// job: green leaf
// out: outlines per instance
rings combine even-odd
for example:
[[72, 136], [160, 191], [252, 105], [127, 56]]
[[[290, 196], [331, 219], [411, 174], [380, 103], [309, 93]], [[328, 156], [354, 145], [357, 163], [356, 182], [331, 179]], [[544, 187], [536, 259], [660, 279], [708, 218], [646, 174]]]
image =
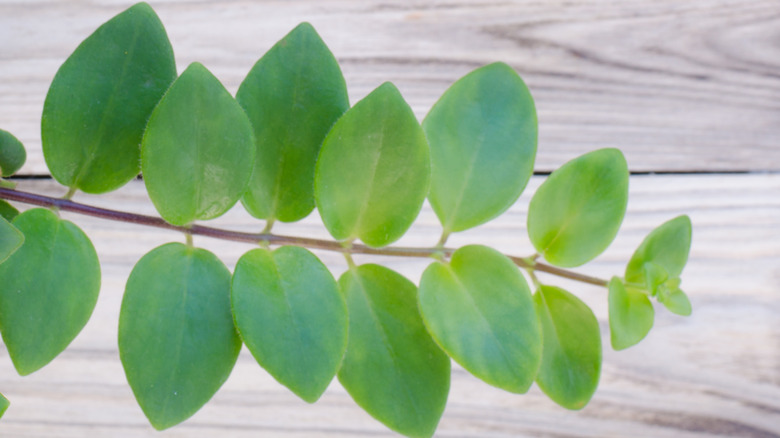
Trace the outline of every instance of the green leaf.
[[359, 238], [369, 246], [378, 247], [388, 245], [401, 237], [417, 217], [429, 188], [430, 172], [429, 152], [425, 136], [411, 109], [393, 84], [384, 83], [349, 110], [338, 120], [325, 139], [317, 162], [315, 178], [315, 199], [325, 225], [333, 237], [339, 240]]
[[600, 375], [602, 356], [601, 341], [598, 322], [592, 311], [578, 298], [564, 290], [557, 287], [543, 285], [533, 297], [542, 326], [543, 338], [542, 364], [536, 380], [542, 391], [558, 404], [568, 409], [581, 409], [589, 402], [597, 387]]
[[164, 28], [158, 17], [147, 3], [138, 3], [105, 23], [83, 42], [58, 70], [46, 97], [42, 118], [43, 153], [47, 164], [54, 178], [64, 185], [91, 193], [102, 193], [121, 187], [139, 173], [139, 145], [148, 119], [155, 106], [176, 77], [176, 70], [173, 52]]
[[232, 304], [236, 325], [243, 340], [258, 362], [277, 380], [307, 402], [313, 403], [320, 397], [336, 374], [346, 350], [348, 321], [345, 302], [332, 275], [317, 257], [304, 248], [288, 246], [273, 251], [254, 249], [243, 255], [237, 263], [232, 282]]
[[151, 115], [142, 143], [141, 164], [145, 183], [150, 197], [161, 216], [173, 225], [186, 225], [195, 220], [205, 220], [220, 216], [232, 207], [245, 191], [253, 169], [255, 152], [254, 139], [250, 122], [240, 106], [219, 81], [200, 63], [192, 63], [174, 83]]
[[445, 407], [450, 381], [450, 360], [434, 343], [424, 326], [417, 309], [416, 288], [411, 282], [395, 272], [381, 266], [370, 264], [352, 268], [339, 278], [339, 285], [346, 299], [349, 316], [349, 338], [347, 352], [338, 375], [339, 380], [355, 401], [368, 413], [391, 429], [405, 435], [415, 437], [428, 437], [433, 434]]
[[530, 202], [527, 226], [530, 238], [537, 251], [555, 266], [572, 267], [581, 265], [594, 258], [606, 249], [615, 237], [624, 217], [628, 195], [628, 168], [623, 154], [618, 149], [600, 149], [574, 159], [552, 173], [538, 189]]
[[24, 244], [0, 266], [0, 326], [3, 338], [17, 372], [21, 375], [30, 374], [47, 364], [66, 348], [86, 324], [96, 304], [100, 287], [100, 267], [97, 255], [88, 237], [73, 223], [59, 219], [51, 210], [35, 208], [26, 211], [14, 218], [13, 225], [24, 234]]
[[[688, 216], [682, 215], [668, 221], [653, 230], [643, 241], [632, 256], [626, 268], [625, 278], [628, 283], [647, 284], [649, 278], [661, 276], [676, 278], [680, 275], [687, 261], [690, 249], [692, 237], [692, 225]], [[660, 274], [648, 276], [647, 269], [664, 272]], [[652, 263], [652, 268], [647, 267]]]
[[26, 152], [24, 146], [17, 138], [7, 131], [0, 129], [0, 176], [5, 177], [9, 177], [18, 171], [26, 161]]
[[419, 308], [426, 326], [439, 345], [452, 357], [468, 371], [490, 384], [514, 393], [525, 393], [533, 382], [541, 362], [542, 347], [541, 330], [528, 285], [515, 264], [499, 252], [484, 246], [472, 245], [458, 249], [453, 255], [450, 263], [434, 263], [427, 268], [421, 279], [419, 294]]
[[689, 316], [692, 312], [692, 306], [686, 294], [678, 288], [671, 290], [665, 290], [658, 295], [658, 300], [670, 311], [681, 316]]
[[10, 405], [10, 401], [1, 394], [0, 395], [0, 417], [2, 417]]
[[626, 289], [620, 278], [613, 277], [608, 286], [608, 309], [612, 349], [621, 350], [630, 347], [640, 342], [648, 333], [653, 326], [654, 318], [654, 309], [647, 295], [641, 292]]
[[311, 25], [303, 22], [282, 39], [257, 62], [239, 88], [236, 98], [248, 115], [254, 128], [257, 150], [255, 166], [249, 188], [241, 200], [248, 212], [257, 218], [290, 222], [306, 217], [314, 208], [313, 184], [315, 165], [322, 142], [332, 125], [349, 107], [346, 85], [337, 61]]
[[122, 303], [119, 321], [119, 354], [128, 382], [140, 406], [152, 425], [159, 430], [178, 424], [191, 416], [212, 397], [229, 376], [239, 353], [241, 342], [234, 328], [230, 302], [230, 273], [223, 263], [210, 252], [176, 243], [169, 243], [156, 248], [141, 258], [130, 274]]
[[0, 216], [10, 222], [17, 216], [18, 216], [19, 212], [17, 209], [7, 202], [3, 200], [0, 200]]
[[7, 221], [4, 217], [0, 217], [0, 263], [4, 262], [9, 257], [17, 250], [20, 248], [24, 241], [24, 234], [13, 225]]
[[504, 212], [518, 199], [532, 174], [537, 145], [537, 121], [533, 98], [523, 81], [512, 68], [503, 63], [494, 63], [471, 72], [452, 85], [432, 108], [422, 124], [430, 144], [432, 168], [431, 188], [429, 198], [432, 206], [447, 233], [451, 231], [461, 231], [484, 223]]

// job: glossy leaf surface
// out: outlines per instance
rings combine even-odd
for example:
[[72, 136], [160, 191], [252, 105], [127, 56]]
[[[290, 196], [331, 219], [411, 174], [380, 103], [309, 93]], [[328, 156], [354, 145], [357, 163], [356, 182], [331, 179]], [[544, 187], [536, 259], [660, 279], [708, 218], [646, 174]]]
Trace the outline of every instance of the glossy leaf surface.
[[482, 224], [504, 212], [518, 199], [532, 174], [537, 145], [537, 121], [533, 98], [522, 80], [512, 68], [503, 63], [494, 63], [471, 72], [452, 85], [431, 109], [422, 125], [430, 144], [432, 168], [432, 176], [429, 200], [446, 232], [463, 230]]
[[615, 237], [624, 217], [628, 196], [628, 168], [622, 153], [616, 149], [601, 149], [586, 154], [568, 162], [552, 173], [538, 189], [530, 202], [527, 225], [530, 238], [537, 251], [554, 265], [564, 267], [579, 266], [591, 260], [605, 250]]
[[314, 208], [313, 182], [315, 165], [321, 144], [333, 124], [349, 107], [346, 85], [337, 61], [311, 25], [303, 22], [282, 39], [257, 62], [239, 88], [236, 98], [248, 115], [254, 129], [257, 156], [251, 182], [242, 202], [248, 211], [255, 217], [286, 222], [296, 221], [308, 215]]
[[0, 216], [10, 222], [17, 216], [18, 216], [19, 212], [16, 208], [4, 200], [0, 200]]
[[44, 157], [53, 177], [62, 184], [91, 193], [102, 193], [118, 188], [136, 176], [139, 171], [139, 145], [148, 119], [155, 106], [176, 77], [174, 54], [162, 24], [148, 3], [138, 3], [105, 23], [83, 42], [59, 69], [46, 96], [42, 119], [42, 136]]
[[24, 244], [0, 266], [0, 324], [3, 339], [17, 372], [22, 375], [30, 374], [47, 364], [66, 348], [86, 324], [96, 304], [100, 287], [100, 267], [96, 252], [87, 236], [73, 223], [60, 219], [50, 210], [37, 208], [23, 212], [14, 219], [13, 225], [24, 234]]
[[137, 263], [130, 275], [122, 303], [119, 322], [119, 352], [127, 379], [140, 406], [152, 425], [159, 430], [178, 424], [191, 416], [208, 401], [225, 381], [233, 368], [241, 346], [241, 341], [234, 327], [230, 303], [230, 273], [223, 263], [210, 252], [176, 243], [169, 243], [152, 250]]
[[525, 280], [514, 263], [499, 252], [484, 246], [472, 245], [458, 249], [453, 255], [449, 264], [438, 262], [430, 265], [422, 276], [419, 293], [419, 307], [426, 326], [439, 345], [452, 357], [468, 371], [490, 384], [511, 392], [520, 393], [526, 392], [534, 380], [541, 361], [542, 345], [541, 330], [530, 291]]
[[542, 363], [536, 381], [542, 391], [558, 404], [568, 409], [581, 409], [589, 402], [597, 387], [600, 375], [602, 356], [601, 341], [598, 322], [592, 311], [578, 298], [566, 291], [557, 287], [544, 285], [533, 295], [542, 327], [543, 337]]
[[417, 217], [429, 188], [430, 174], [429, 152], [425, 136], [412, 111], [394, 85], [386, 82], [349, 110], [337, 122], [324, 140], [316, 168], [315, 185], [315, 196], [324, 224], [334, 238], [341, 240], [358, 238], [374, 248], [388, 245], [401, 237]]
[[349, 338], [346, 356], [338, 374], [339, 380], [356, 402], [368, 413], [391, 429], [408, 436], [417, 437], [428, 437], [432, 435], [444, 410], [450, 383], [450, 360], [433, 341], [423, 325], [417, 309], [416, 288], [413, 283], [393, 271], [378, 265], [362, 265], [345, 272], [339, 280], [339, 286], [346, 299], [349, 316]]
[[17, 138], [7, 131], [0, 129], [0, 176], [4, 177], [8, 177], [14, 174], [22, 167], [26, 160], [26, 152], [24, 146]]
[[272, 252], [264, 249], [254, 249], [243, 255], [237, 263], [232, 282], [232, 304], [236, 325], [242, 338], [260, 365], [279, 381], [304, 400], [313, 403], [320, 397], [336, 374], [346, 350], [348, 321], [345, 302], [332, 275], [317, 257], [304, 248], [287, 246]]
[[654, 309], [649, 297], [644, 293], [633, 290], [627, 290], [619, 278], [613, 276], [608, 286], [608, 309], [612, 349], [620, 350], [630, 347], [638, 343], [648, 334], [654, 323]]
[[4, 217], [0, 217], [0, 264], [14, 253], [24, 242], [24, 234], [9, 222]]
[[251, 125], [244, 111], [219, 81], [200, 63], [192, 63], [174, 83], [151, 115], [142, 144], [141, 164], [145, 183], [150, 197], [161, 216], [174, 225], [186, 225], [195, 220], [205, 220], [220, 216], [232, 207], [245, 192], [254, 165], [255, 147]]

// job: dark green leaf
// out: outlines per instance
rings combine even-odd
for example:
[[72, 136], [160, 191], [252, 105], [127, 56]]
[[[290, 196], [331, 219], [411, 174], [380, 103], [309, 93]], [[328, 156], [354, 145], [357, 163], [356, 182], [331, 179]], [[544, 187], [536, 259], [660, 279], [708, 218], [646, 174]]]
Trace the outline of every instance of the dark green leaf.
[[118, 188], [136, 176], [139, 171], [139, 147], [146, 123], [153, 109], [176, 76], [173, 52], [162, 24], [148, 3], [138, 3], [105, 23], [83, 42], [58, 70], [45, 100], [42, 121], [43, 152], [48, 166], [54, 178], [64, 185], [92, 193], [102, 193]]
[[19, 248], [20, 248], [24, 241], [24, 234], [4, 218], [4, 217], [0, 217], [0, 264], [14, 253]]
[[627, 290], [619, 278], [613, 276], [608, 286], [609, 292], [608, 297], [609, 319], [612, 347], [616, 350], [621, 350], [635, 345], [645, 337], [653, 326], [654, 318], [654, 310], [647, 294], [633, 290]]
[[0, 200], [0, 216], [10, 222], [19, 214], [19, 211], [9, 203], [3, 200]]
[[264, 219], [292, 222], [307, 216], [314, 208], [313, 182], [315, 165], [319, 150], [325, 136], [333, 124], [349, 107], [346, 85], [337, 61], [311, 25], [303, 22], [280, 41], [257, 62], [239, 88], [236, 98], [247, 113], [253, 125], [257, 148], [255, 167], [248, 190], [241, 201], [253, 216]]
[[391, 429], [408, 436], [417, 437], [428, 437], [432, 435], [444, 410], [450, 383], [450, 360], [436, 345], [424, 327], [417, 309], [416, 288], [413, 283], [393, 271], [378, 265], [363, 265], [344, 272], [338, 283], [346, 298], [349, 317], [349, 338], [346, 356], [338, 374], [339, 380], [356, 402], [371, 415]]
[[499, 252], [484, 246], [473, 245], [458, 249], [453, 255], [450, 264], [436, 262], [429, 266], [424, 273], [420, 282], [419, 299], [420, 310], [427, 328], [439, 345], [452, 357], [468, 371], [490, 384], [511, 392], [525, 393], [534, 381], [541, 361], [542, 347], [541, 330], [530, 291], [516, 265]]
[[10, 405], [10, 403], [1, 393], [0, 395], [0, 417], [2, 417]]
[[48, 209], [30, 209], [14, 218], [13, 225], [25, 235], [24, 243], [10, 258], [0, 265], [0, 325], [2, 336], [17, 371], [22, 375], [30, 374], [47, 364], [68, 346], [87, 322], [96, 304], [100, 287], [100, 267], [96, 252], [89, 239], [80, 229], [71, 222], [60, 219]]
[[229, 376], [239, 353], [241, 342], [233, 324], [230, 300], [230, 273], [223, 263], [210, 252], [176, 243], [169, 243], [156, 248], [144, 256], [136, 265], [130, 275], [122, 303], [119, 322], [119, 352], [127, 379], [141, 408], [153, 426], [159, 430], [178, 424], [191, 416], [213, 396]]
[[[682, 215], [668, 221], [653, 230], [643, 241], [632, 256], [626, 268], [625, 276], [626, 282], [646, 285], [648, 281], [659, 284], [667, 279], [663, 278], [658, 282], [651, 279], [661, 276], [672, 278], [678, 278], [687, 262], [691, 244], [692, 228], [689, 216]], [[657, 273], [648, 275], [648, 269]], [[652, 263], [653, 265], [649, 269], [647, 265]], [[651, 292], [655, 293], [651, 286]]]
[[7, 131], [0, 129], [0, 176], [7, 177], [11, 176], [19, 170], [25, 162], [26, 158], [26, 152], [22, 143], [17, 138]]
[[174, 225], [186, 225], [195, 220], [211, 219], [220, 216], [232, 207], [246, 190], [254, 164], [255, 147], [251, 125], [244, 111], [218, 80], [201, 64], [193, 63], [176, 80], [152, 114], [143, 138], [141, 164], [145, 183], [150, 197], [161, 216]]
[[339, 368], [346, 348], [348, 323], [346, 305], [331, 274], [317, 257], [304, 248], [288, 246], [272, 251], [255, 249], [243, 255], [237, 263], [232, 283], [232, 304], [236, 325], [245, 343], [256, 359], [271, 375], [306, 401], [315, 402], [324, 392]]
[[615, 237], [625, 214], [628, 195], [628, 168], [622, 153], [616, 149], [601, 149], [581, 156], [565, 164], [551, 174], [534, 195], [529, 205], [528, 232], [534, 246], [550, 263], [563, 267], [579, 266], [591, 260], [605, 250]]
[[542, 286], [533, 297], [542, 326], [543, 338], [542, 364], [536, 380], [540, 388], [556, 403], [568, 409], [581, 409], [588, 403], [595, 391], [599, 381], [602, 358], [601, 341], [598, 322], [592, 311], [578, 298], [564, 290], [553, 286]]
[[385, 83], [351, 108], [334, 126], [325, 139], [317, 162], [315, 180], [315, 198], [325, 226], [338, 241], [358, 238], [374, 248], [388, 245], [401, 237], [417, 217], [429, 188], [430, 172], [429, 152], [425, 136], [411, 109], [392, 83]]
[[446, 232], [463, 230], [482, 224], [504, 212], [518, 199], [532, 174], [537, 144], [537, 119], [533, 100], [529, 91], [517, 73], [504, 63], [494, 63], [471, 72], [452, 85], [433, 107], [422, 124], [431, 147], [432, 176], [429, 200]]

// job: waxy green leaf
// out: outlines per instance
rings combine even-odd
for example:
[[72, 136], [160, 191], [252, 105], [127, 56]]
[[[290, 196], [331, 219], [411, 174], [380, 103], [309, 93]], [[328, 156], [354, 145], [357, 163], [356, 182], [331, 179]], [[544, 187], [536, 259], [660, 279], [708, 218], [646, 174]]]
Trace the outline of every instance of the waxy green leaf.
[[291, 222], [307, 216], [314, 208], [313, 184], [315, 165], [320, 147], [326, 135], [334, 123], [349, 107], [346, 85], [337, 61], [311, 25], [303, 22], [282, 39], [257, 62], [239, 88], [236, 98], [248, 115], [253, 125], [257, 149], [254, 172], [247, 192], [241, 202], [253, 216], [263, 219]]
[[434, 263], [427, 268], [421, 279], [419, 294], [419, 308], [426, 326], [436, 341], [444, 350], [468, 371], [490, 384], [511, 392], [520, 393], [526, 392], [534, 380], [541, 362], [542, 346], [541, 330], [528, 285], [515, 264], [499, 252], [484, 246], [472, 245], [458, 249], [453, 255], [450, 263]]
[[320, 397], [336, 374], [346, 350], [348, 321], [345, 303], [331, 274], [318, 258], [305, 248], [286, 246], [272, 252], [264, 249], [254, 249], [243, 255], [237, 263], [232, 282], [231, 294], [235, 323], [243, 340], [257, 361], [277, 380], [303, 399], [313, 404]]
[[9, 399], [5, 398], [1, 393], [0, 395], [0, 417], [2, 417], [10, 405]]
[[0, 129], [0, 177], [8, 177], [14, 174], [22, 167], [26, 160], [26, 152], [24, 146], [17, 138], [7, 131]]
[[430, 145], [432, 168], [431, 188], [428, 197], [446, 233], [463, 230], [482, 224], [504, 212], [518, 199], [532, 174], [537, 145], [537, 121], [533, 98], [522, 80], [512, 68], [503, 63], [494, 63], [471, 72], [452, 85], [432, 108], [422, 124]]
[[178, 424], [191, 416], [212, 397], [228, 377], [236, 361], [241, 345], [241, 341], [234, 327], [230, 301], [230, 273], [223, 263], [210, 252], [176, 243], [169, 243], [156, 248], [144, 256], [136, 265], [130, 275], [122, 303], [119, 322], [119, 354], [128, 382], [140, 406], [152, 425], [159, 430]]
[[14, 253], [24, 242], [24, 234], [4, 218], [0, 216], [0, 264]]
[[654, 310], [648, 296], [644, 293], [633, 290], [628, 290], [619, 278], [613, 276], [608, 285], [608, 309], [612, 349], [620, 350], [630, 347], [638, 343], [648, 334], [654, 323]]
[[49, 210], [36, 208], [23, 212], [11, 223], [24, 234], [24, 244], [0, 265], [0, 327], [3, 339], [18, 373], [26, 376], [46, 365], [68, 346], [88, 321], [96, 303], [100, 287], [100, 267], [96, 252], [89, 239], [77, 226], [68, 221], [62, 220]]
[[552, 173], [538, 189], [530, 202], [527, 225], [530, 238], [535, 248], [552, 264], [563, 267], [579, 266], [594, 258], [606, 249], [615, 237], [624, 217], [628, 196], [628, 168], [623, 154], [618, 149], [601, 149], [586, 154], [568, 162]]
[[0, 216], [10, 222], [17, 216], [18, 216], [19, 212], [17, 209], [7, 202], [3, 200], [0, 200]]
[[200, 63], [192, 63], [174, 83], [151, 115], [142, 143], [141, 164], [145, 183], [150, 197], [161, 216], [173, 225], [186, 225], [195, 220], [205, 220], [220, 216], [232, 207], [245, 192], [254, 165], [255, 147], [251, 125], [244, 111], [219, 81]]
[[433, 341], [424, 326], [417, 309], [416, 288], [413, 283], [393, 271], [381, 266], [370, 264], [352, 268], [340, 277], [339, 286], [346, 299], [349, 316], [349, 338], [347, 352], [338, 375], [339, 380], [356, 402], [368, 413], [391, 429], [405, 435], [415, 437], [428, 437], [432, 435], [444, 410], [450, 384], [450, 360]]
[[557, 287], [543, 285], [533, 297], [542, 326], [543, 340], [542, 363], [536, 381], [542, 391], [558, 404], [568, 409], [581, 409], [587, 404], [596, 390], [600, 376], [602, 357], [601, 341], [598, 322], [594, 314], [581, 300], [564, 290]]
[[42, 118], [43, 153], [48, 167], [55, 179], [64, 185], [91, 193], [101, 193], [113, 190], [125, 184], [139, 173], [139, 146], [148, 119], [155, 106], [176, 77], [174, 54], [162, 24], [148, 3], [138, 3], [105, 23], [83, 42], [58, 70], [46, 97]]
[[315, 199], [325, 225], [333, 237], [339, 240], [359, 238], [369, 246], [382, 247], [395, 241], [403, 235], [418, 215], [429, 187], [430, 173], [429, 151], [425, 136], [411, 109], [392, 83], [385, 83], [351, 108], [338, 120], [325, 139], [316, 165], [315, 184]]

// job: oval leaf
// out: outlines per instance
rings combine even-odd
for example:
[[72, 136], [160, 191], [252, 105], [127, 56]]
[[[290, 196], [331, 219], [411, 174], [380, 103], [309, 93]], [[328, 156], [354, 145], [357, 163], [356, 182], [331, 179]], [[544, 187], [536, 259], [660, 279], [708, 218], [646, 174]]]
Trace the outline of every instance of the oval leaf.
[[533, 98], [523, 81], [512, 68], [503, 63], [494, 63], [476, 70], [463, 77], [449, 88], [432, 108], [422, 125], [430, 144], [432, 176], [429, 200], [444, 228], [445, 233], [464, 230], [484, 223], [504, 212], [518, 199], [532, 174], [537, 145], [537, 121]]
[[13, 225], [7, 221], [4, 217], [0, 217], [0, 264], [14, 253], [24, 242], [24, 234]]
[[159, 430], [178, 424], [191, 416], [213, 396], [229, 376], [239, 353], [241, 342], [234, 328], [230, 302], [230, 273], [223, 263], [210, 252], [176, 243], [169, 243], [156, 248], [140, 259], [130, 274], [122, 303], [119, 322], [119, 354], [128, 382], [140, 406], [152, 425]]
[[615, 237], [624, 217], [628, 196], [628, 168], [623, 154], [618, 149], [600, 149], [574, 159], [552, 173], [538, 189], [530, 202], [527, 226], [530, 238], [537, 251], [552, 264], [563, 267], [579, 266], [594, 258], [606, 249]]
[[146, 123], [155, 106], [176, 77], [174, 54], [162, 24], [148, 3], [139, 3], [118, 15], [100, 27], [80, 45], [59, 69], [46, 96], [42, 118], [42, 138], [45, 161], [54, 178], [64, 185], [91, 193], [102, 193], [121, 187], [139, 173], [139, 147]]
[[[648, 284], [648, 265], [652, 264], [651, 270], [662, 271], [665, 276], [671, 278], [678, 278], [687, 262], [692, 238], [692, 225], [688, 216], [682, 215], [668, 221], [656, 228], [648, 234], [632, 256], [626, 268], [625, 277], [627, 282], [642, 285]], [[651, 293], [656, 294], [651, 288]], [[654, 280], [653, 283], [660, 283]]]
[[449, 389], [450, 375], [450, 360], [437, 346], [424, 327], [417, 309], [415, 285], [397, 273], [381, 266], [368, 264], [353, 268], [340, 276], [339, 285], [346, 298], [349, 317], [349, 338], [347, 352], [338, 375], [339, 380], [355, 401], [368, 413], [391, 429], [407, 436], [428, 437], [432, 435], [444, 410]]
[[22, 167], [26, 160], [26, 152], [24, 146], [17, 138], [7, 131], [0, 129], [0, 176], [4, 177], [8, 177], [14, 174]]
[[637, 344], [648, 334], [654, 323], [654, 309], [646, 293], [626, 289], [620, 278], [613, 277], [609, 283], [608, 305], [609, 321], [612, 347], [616, 350], [622, 350]]
[[150, 197], [161, 216], [173, 225], [186, 225], [195, 220], [205, 220], [220, 216], [232, 207], [245, 192], [254, 164], [255, 147], [251, 125], [244, 111], [218, 80], [201, 64], [193, 63], [176, 80], [152, 114], [143, 138], [141, 164], [145, 183]]
[[670, 311], [681, 316], [689, 316], [692, 312], [692, 306], [686, 294], [681, 289], [677, 288], [676, 289], [666, 290], [665, 293], [660, 293], [658, 296], [659, 301]]
[[236, 98], [248, 115], [254, 128], [257, 156], [251, 182], [242, 202], [249, 213], [258, 218], [291, 222], [307, 216], [314, 208], [313, 182], [315, 165], [322, 142], [332, 125], [349, 107], [346, 85], [337, 61], [311, 25], [303, 22], [281, 40], [257, 62], [239, 88]]
[[391, 83], [385, 83], [355, 105], [337, 122], [324, 140], [316, 168], [315, 183], [315, 198], [324, 223], [332, 236], [339, 240], [359, 238], [369, 246], [380, 247], [392, 243], [403, 235], [418, 215], [429, 187], [430, 169], [428, 146], [423, 132], [412, 111], [399, 92]]
[[483, 246], [473, 245], [458, 249], [453, 255], [450, 264], [436, 262], [429, 266], [422, 276], [419, 293], [419, 308], [426, 326], [439, 345], [452, 357], [468, 371], [490, 384], [511, 392], [520, 393], [526, 392], [534, 380], [540, 364], [542, 349], [541, 330], [530, 291], [525, 280], [513, 262], [497, 251]]
[[320, 397], [336, 374], [346, 349], [348, 323], [345, 303], [331, 274], [318, 258], [307, 250], [299, 247], [287, 246], [273, 251], [254, 249], [243, 255], [237, 263], [232, 282], [231, 296], [236, 325], [243, 340], [258, 362], [277, 380], [303, 399], [313, 404]]
[[578, 298], [564, 290], [553, 286], [542, 286], [533, 297], [541, 323], [543, 336], [542, 364], [536, 380], [542, 391], [558, 404], [568, 409], [581, 409], [589, 402], [597, 387], [600, 375], [602, 356], [601, 341], [598, 322], [592, 311]]
[[17, 371], [22, 375], [30, 374], [47, 364], [66, 348], [86, 324], [96, 304], [100, 287], [100, 267], [97, 255], [88, 237], [73, 223], [60, 219], [48, 209], [31, 209], [20, 214], [13, 220], [13, 225], [24, 234], [24, 244], [0, 266], [0, 325], [2, 336]]

